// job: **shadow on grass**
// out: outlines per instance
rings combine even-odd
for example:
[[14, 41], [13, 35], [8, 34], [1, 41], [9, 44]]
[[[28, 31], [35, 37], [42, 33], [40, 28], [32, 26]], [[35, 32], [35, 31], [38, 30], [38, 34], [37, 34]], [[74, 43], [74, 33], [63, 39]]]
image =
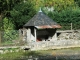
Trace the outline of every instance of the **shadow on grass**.
[[13, 60], [79, 60], [80, 59], [80, 55], [54, 55], [44, 54], [34, 51], [27, 51], [21, 56], [23, 57], [19, 57]]
[[48, 55], [43, 54], [36, 51], [27, 51], [23, 53], [22, 57], [18, 57], [15, 59], [13, 60], [51, 60], [55, 59], [55, 57]]
[[22, 52], [24, 51], [18, 51], [20, 52], [16, 52], [8, 53], [0, 55], [0, 60], [79, 60], [80, 59], [80, 55], [63, 55], [65, 54], [61, 55], [54, 55], [46, 54], [35, 51], [28, 51]]

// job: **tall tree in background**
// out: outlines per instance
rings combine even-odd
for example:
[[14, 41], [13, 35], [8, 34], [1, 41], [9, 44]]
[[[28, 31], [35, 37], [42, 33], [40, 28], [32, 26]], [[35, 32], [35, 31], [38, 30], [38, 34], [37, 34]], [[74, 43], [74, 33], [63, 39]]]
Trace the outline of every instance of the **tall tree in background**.
[[[32, 0], [34, 1], [30, 0], [0, 0], [0, 17], [5, 16], [9, 18], [8, 20], [12, 20], [11, 21], [16, 27], [16, 29], [18, 29], [22, 27], [24, 23], [25, 24], [35, 13], [35, 9], [37, 12], [39, 9], [39, 7], [43, 7], [44, 12], [47, 12], [47, 15], [51, 10], [50, 9], [53, 8], [52, 13], [55, 12], [56, 14], [59, 13], [64, 12], [62, 11], [70, 10], [71, 12], [77, 10], [78, 9], [79, 10], [77, 7], [77, 3], [79, 6], [79, 0], [77, 0], [73, 1], [75, 0]], [[44, 9], [44, 8], [48, 8], [48, 9]], [[67, 13], [62, 14], [64, 15]], [[75, 1], [77, 2], [75, 4]], [[50, 11], [47, 10], [49, 9]], [[50, 16], [52, 16], [51, 14]], [[59, 19], [58, 21], [60, 21]], [[0, 24], [2, 24], [1, 22]]]
[[10, 16], [10, 12], [13, 8], [15, 4], [19, 4], [19, 3], [23, 1], [21, 0], [0, 0], [0, 30], [4, 30], [3, 29], [2, 25], [3, 27], [3, 23], [2, 19], [6, 17], [9, 17]]
[[19, 4], [19, 3], [23, 1], [21, 0], [0, 0], [0, 15], [3, 14], [7, 16], [8, 16], [8, 15], [10, 11], [11, 9], [12, 11], [12, 7], [13, 8], [15, 4]]
[[59, 12], [63, 10], [70, 9], [68, 8], [75, 9], [76, 5], [74, 1], [75, 0], [46, 0], [45, 2], [44, 0], [44, 5], [43, 3], [44, 7], [48, 7], [49, 8], [53, 7], [55, 11], [59, 11]]
[[30, 0], [26, 0], [25, 2], [21, 2], [20, 4], [16, 4], [11, 12], [10, 11], [11, 16], [12, 17], [10, 17], [12, 21], [15, 26], [15, 30], [16, 29], [22, 28], [25, 23], [31, 18], [33, 17], [33, 16], [36, 12], [34, 8], [33, 2], [32, 4]]
[[[14, 29], [14, 26], [10, 19], [10, 21], [8, 17], [10, 17], [10, 11], [12, 10], [15, 4], [19, 4], [22, 0], [0, 0], [0, 38], [1, 38], [1, 36], [6, 38], [4, 38], [4, 41], [7, 37], [9, 41], [9, 38], [8, 37], [11, 37], [11, 35], [12, 33], [9, 30], [13, 30]], [[4, 30], [5, 32], [3, 35], [1, 34], [1, 30]], [[0, 43], [2, 41], [2, 39], [0, 39]], [[8, 34], [7, 36], [6, 34]], [[10, 36], [8, 36], [9, 34]], [[14, 36], [12, 36], [13, 38]], [[5, 33], [7, 33], [5, 34]], [[16, 36], [16, 35], [15, 36]], [[13, 39], [14, 39], [14, 38]]]
[[[50, 12], [48, 12], [48, 15], [54, 20], [55, 20], [63, 26], [63, 27], [67, 24], [73, 23], [74, 25], [73, 24], [75, 30], [76, 29], [80, 29], [79, 25], [80, 23], [80, 7], [76, 4], [74, 0], [58, 0], [54, 6], [55, 6], [54, 9], [54, 11]], [[63, 29], [69, 29], [69, 26], [65, 26], [67, 27]], [[55, 0], [55, 1], [56, 1], [57, 0]], [[76, 26], [77, 26], [77, 27], [76, 28]]]

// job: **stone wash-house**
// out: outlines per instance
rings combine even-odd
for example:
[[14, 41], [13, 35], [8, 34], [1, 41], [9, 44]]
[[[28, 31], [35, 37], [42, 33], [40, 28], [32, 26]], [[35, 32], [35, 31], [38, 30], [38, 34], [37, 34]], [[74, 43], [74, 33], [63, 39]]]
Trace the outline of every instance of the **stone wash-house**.
[[57, 28], [61, 28], [61, 26], [50, 18], [46, 15], [40, 10], [37, 14], [32, 17], [34, 18], [31, 18], [24, 26], [24, 28], [26, 32], [25, 36], [26, 34], [26, 41], [31, 43], [32, 42], [39, 42], [46, 41], [44, 42], [49, 41], [53, 41], [57, 40], [57, 37], [56, 32]]

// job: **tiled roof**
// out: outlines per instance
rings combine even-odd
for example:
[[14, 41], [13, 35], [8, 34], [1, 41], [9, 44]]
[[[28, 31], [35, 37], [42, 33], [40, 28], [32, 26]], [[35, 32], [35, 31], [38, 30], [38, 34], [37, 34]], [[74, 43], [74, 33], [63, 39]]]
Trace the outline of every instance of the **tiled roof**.
[[42, 12], [38, 12], [35, 16], [34, 14], [34, 17], [27, 22], [24, 26], [24, 27], [31, 26], [44, 26], [49, 25], [47, 26], [51, 25], [49, 26], [58, 25], [60, 28], [60, 25], [58, 24], [46, 15]]

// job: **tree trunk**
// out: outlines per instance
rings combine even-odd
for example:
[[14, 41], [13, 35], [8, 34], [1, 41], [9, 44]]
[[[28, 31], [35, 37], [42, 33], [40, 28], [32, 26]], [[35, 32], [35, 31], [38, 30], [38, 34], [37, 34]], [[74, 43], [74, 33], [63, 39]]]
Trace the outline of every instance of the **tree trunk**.
[[4, 14], [2, 13], [0, 13], [0, 22], [4, 16]]

